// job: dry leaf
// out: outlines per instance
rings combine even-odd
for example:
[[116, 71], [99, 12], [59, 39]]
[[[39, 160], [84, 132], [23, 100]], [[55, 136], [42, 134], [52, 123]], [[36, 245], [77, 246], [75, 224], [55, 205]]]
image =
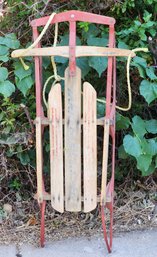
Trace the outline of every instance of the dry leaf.
[[35, 217], [34, 216], [30, 217], [30, 218], [27, 222], [26, 226], [32, 226], [37, 224], [37, 221]]
[[11, 205], [7, 203], [3, 205], [3, 208], [6, 213], [9, 214], [12, 212], [12, 205]]

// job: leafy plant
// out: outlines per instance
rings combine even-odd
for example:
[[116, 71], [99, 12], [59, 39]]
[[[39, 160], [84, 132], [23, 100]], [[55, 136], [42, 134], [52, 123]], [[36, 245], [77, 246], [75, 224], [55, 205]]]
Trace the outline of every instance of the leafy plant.
[[[0, 67], [0, 94], [4, 96], [5, 98], [10, 96], [15, 92], [16, 88], [20, 90], [23, 94], [25, 96], [34, 83], [31, 74], [32, 76], [32, 71], [31, 64], [28, 65], [30, 66], [28, 70], [25, 70], [20, 62], [16, 60], [12, 60], [9, 56], [11, 51], [20, 47], [20, 43], [15, 34], [11, 33], [12, 34], [7, 34], [3, 37], [0, 37], [0, 62], [1, 60]], [[13, 68], [14, 69], [10, 71], [9, 72], [7, 67], [2, 67], [7, 64], [9, 62]], [[15, 77], [14, 79], [12, 75], [14, 73]]]
[[13, 190], [17, 190], [17, 191], [21, 188], [21, 184], [18, 178], [15, 178], [11, 180], [9, 184], [9, 188]]
[[157, 137], [155, 136], [157, 133], [157, 120], [151, 119], [153, 120], [144, 120], [142, 119], [138, 116], [134, 116], [131, 123], [132, 133], [132, 134], [125, 135], [124, 139], [123, 140], [123, 144], [125, 152], [135, 158], [137, 162], [137, 168], [142, 171], [142, 175], [145, 176], [150, 174], [154, 172], [154, 171], [157, 166], [157, 156], [156, 158], [157, 152]]
[[156, 33], [156, 31], [157, 25], [155, 21], [152, 21], [152, 14], [145, 10], [142, 22], [137, 16], [136, 19], [130, 22], [129, 28], [123, 29], [116, 34], [120, 37], [118, 38], [122, 39], [126, 44], [128, 44], [133, 47], [142, 47], [146, 46], [147, 42], [147, 37], [150, 36], [154, 37]]
[[[119, 137], [119, 158], [123, 158], [123, 160], [130, 158], [135, 160], [137, 164], [137, 169], [141, 170], [143, 175], [147, 175], [151, 173], [155, 170], [157, 164], [156, 155], [156, 124], [155, 109], [153, 105], [157, 97], [157, 77], [156, 70], [151, 66], [153, 61], [149, 53], [141, 53], [131, 61], [131, 82], [133, 86], [133, 109], [125, 116], [121, 113], [117, 113], [116, 124]], [[20, 41], [26, 46], [26, 42], [31, 41], [31, 37], [24, 37], [19, 41], [14, 33], [10, 33], [0, 37], [0, 82], [1, 110], [0, 115], [1, 131], [8, 133], [26, 129], [22, 122], [25, 122], [24, 115], [19, 113], [19, 105], [21, 102], [30, 106], [31, 117], [34, 118], [35, 114], [35, 98], [33, 89], [34, 81], [34, 72], [31, 58], [25, 58], [25, 62], [29, 66], [29, 70], [24, 70], [20, 60], [12, 59], [10, 56], [11, 51], [18, 48], [22, 48]], [[157, 30], [156, 15], [157, 4], [155, 0], [143, 1], [128, 0], [116, 2], [114, 6], [107, 13], [100, 10], [100, 14], [108, 15], [116, 17], [117, 23], [116, 29], [117, 33], [116, 38], [118, 48], [132, 49], [138, 47], [147, 47], [147, 36], [154, 37]], [[77, 66], [81, 68], [82, 72], [82, 79], [87, 81], [92, 82], [98, 93], [98, 97], [105, 100], [105, 97], [107, 58], [103, 57], [86, 57], [82, 58], [77, 58]], [[78, 33], [77, 40], [77, 45], [107, 46], [108, 42], [108, 31], [104, 26], [100, 26], [86, 22], [79, 22], [77, 29]], [[34, 149], [19, 145], [11, 145], [7, 147], [7, 155], [14, 157], [19, 159], [22, 165], [30, 164], [35, 167], [34, 159], [35, 155]], [[117, 64], [117, 79], [118, 103], [120, 97], [122, 102], [127, 101], [127, 94], [125, 78], [125, 73], [126, 58], [119, 58]], [[28, 8], [35, 2], [29, 0], [26, 6], [17, 1], [17, 6], [10, 10], [20, 10], [17, 14], [15, 24], [29, 16], [32, 11]], [[43, 58], [43, 83], [53, 73], [50, 58]], [[57, 64], [58, 75], [63, 76], [65, 70], [68, 65], [68, 58], [56, 57], [55, 61]], [[69, 41], [69, 36], [67, 31], [67, 27], [62, 25], [58, 41], [58, 45], [68, 45]], [[75, 1], [75, 5], [76, 9], [85, 10], [91, 4], [90, 1]], [[105, 105], [97, 102], [98, 117], [104, 116]], [[44, 145], [46, 153], [49, 153], [49, 146], [47, 138], [47, 133], [45, 133], [45, 140]], [[33, 5], [35, 9], [43, 10], [42, 2], [38, 5]], [[48, 161], [46, 158], [46, 164], [43, 169], [48, 171]], [[13, 1], [9, 0], [7, 5], [14, 5]], [[50, 38], [48, 45], [52, 44], [54, 38]], [[27, 27], [28, 23], [23, 22], [23, 28]], [[43, 39], [44, 45], [47, 45], [46, 39]], [[17, 33], [21, 38], [21, 31]], [[47, 95], [50, 89], [47, 88]], [[91, 7], [94, 8], [94, 2]], [[15, 188], [18, 187], [15, 182]], [[13, 16], [11, 20], [15, 20]], [[37, 16], [40, 16], [38, 11]], [[7, 25], [3, 27], [7, 28]]]

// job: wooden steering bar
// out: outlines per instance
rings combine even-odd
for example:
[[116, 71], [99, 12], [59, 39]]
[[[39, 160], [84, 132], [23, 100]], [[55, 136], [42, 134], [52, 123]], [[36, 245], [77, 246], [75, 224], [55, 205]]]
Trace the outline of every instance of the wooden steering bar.
[[[76, 46], [76, 50], [75, 51], [76, 57], [95, 56], [101, 56], [112, 57], [110, 56], [129, 57], [127, 56], [135, 57], [136, 55], [135, 53], [130, 50], [114, 48], [103, 47], [89, 46]], [[11, 57], [14, 58], [24, 57], [31, 56], [36, 56], [34, 57], [41, 56], [60, 56], [68, 58], [70, 57], [69, 52], [69, 46], [60, 46], [56, 47], [52, 47], [38, 48], [34, 48], [29, 50], [25, 49], [19, 49], [12, 52]]]

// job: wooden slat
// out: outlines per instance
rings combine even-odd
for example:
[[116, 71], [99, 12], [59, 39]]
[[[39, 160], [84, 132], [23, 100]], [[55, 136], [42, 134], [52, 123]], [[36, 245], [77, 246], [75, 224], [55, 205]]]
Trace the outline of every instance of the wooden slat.
[[63, 213], [64, 209], [64, 205], [63, 188], [63, 134], [62, 113], [62, 107], [61, 90], [61, 86], [60, 84], [56, 84], [55, 86], [51, 88], [49, 95], [48, 102], [48, 116], [50, 121], [52, 121], [49, 126], [50, 140], [50, 159], [51, 181], [51, 203], [53, 208], [59, 212]]
[[42, 130], [41, 117], [37, 117], [36, 120], [36, 160], [37, 178], [37, 194], [38, 202], [41, 203], [42, 203], [43, 199], [43, 157], [42, 140]]
[[[51, 200], [51, 194], [47, 193], [44, 193], [43, 195], [43, 199], [46, 200]], [[100, 195], [97, 195], [97, 202], [100, 202], [101, 198]], [[84, 198], [83, 195], [81, 198], [81, 202], [84, 202]], [[34, 197], [34, 199], [37, 199], [37, 194], [35, 194]]]
[[103, 147], [103, 153], [102, 168], [102, 172], [101, 189], [101, 205], [105, 205], [106, 203], [106, 194], [107, 178], [108, 161], [109, 144], [109, 135], [110, 121], [109, 119], [105, 119], [104, 124], [104, 130]]
[[83, 85], [83, 176], [84, 204], [84, 212], [88, 212], [91, 211], [96, 208], [97, 202], [97, 134], [96, 113], [96, 93], [95, 89], [88, 83], [86, 81]]
[[[44, 126], [48, 126], [52, 121], [50, 121], [50, 120], [46, 118], [42, 118], [41, 120], [41, 124], [46, 125]], [[100, 118], [96, 120], [97, 125], [104, 126], [104, 117]], [[114, 124], [113, 123], [112, 119], [111, 121], [110, 119], [110, 125]], [[83, 125], [83, 119], [81, 119], [81, 125]], [[36, 124], [36, 123], [35, 119], [33, 123]], [[64, 118], [63, 120], [63, 125], [64, 123]]]
[[66, 69], [65, 74], [65, 126], [64, 124], [65, 130], [65, 147], [64, 145], [65, 151], [65, 209], [68, 211], [81, 211], [81, 70], [76, 66], [76, 76], [72, 77], [69, 76], [69, 68]]
[[[126, 57], [130, 55], [131, 53], [131, 57], [137, 56], [136, 55], [136, 54], [130, 50], [125, 49], [111, 48], [106, 47], [88, 46], [76, 46], [76, 57], [93, 56], [120, 56], [118, 57], [122, 56]], [[28, 50], [24, 49], [14, 50], [11, 55], [14, 58], [22, 57], [27, 56], [60, 56], [69, 58], [69, 46], [60, 46], [56, 47], [51, 47], [39, 48], [35, 48]]]

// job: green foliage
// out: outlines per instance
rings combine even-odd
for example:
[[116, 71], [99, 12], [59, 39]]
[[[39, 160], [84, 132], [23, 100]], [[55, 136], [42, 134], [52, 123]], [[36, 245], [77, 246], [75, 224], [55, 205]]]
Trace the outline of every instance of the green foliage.
[[0, 108], [1, 112], [0, 113], [0, 126], [2, 133], [8, 133], [14, 130], [15, 126], [16, 119], [19, 113], [19, 106], [17, 104], [10, 102], [12, 101], [8, 98], [4, 98]]
[[117, 113], [116, 116], [116, 130], [128, 129], [130, 125], [130, 119], [127, 117], [125, 117], [119, 113]]
[[154, 83], [147, 80], [143, 80], [140, 85], [140, 94], [144, 97], [148, 104], [149, 104], [157, 98], [157, 82]]
[[86, 32], [88, 32], [89, 28], [89, 23], [87, 22], [79, 22], [78, 24], [80, 28], [81, 29], [82, 29]]
[[20, 43], [15, 34], [13, 33], [9, 34], [7, 34], [3, 37], [0, 37], [0, 44], [5, 46], [11, 49], [18, 49], [20, 47]]
[[[0, 40], [0, 66], [1, 64], [0, 71], [0, 94], [4, 96], [6, 98], [11, 96], [15, 91], [17, 89], [19, 89], [23, 94], [25, 96], [34, 83], [32, 77], [32, 70], [31, 65], [30, 63], [30, 68], [26, 71], [20, 62], [16, 60], [12, 60], [9, 56], [11, 51], [20, 47], [20, 43], [15, 34], [11, 33], [12, 34], [6, 34], [6, 35], [2, 37], [1, 35]], [[12, 70], [8, 72], [8, 68], [4, 67], [1, 66], [8, 62], [10, 63], [9, 68], [12, 67]], [[15, 76], [13, 80], [12, 75], [12, 74], [13, 72]], [[16, 88], [15, 87], [16, 84]]]
[[7, 68], [4, 67], [0, 67], [0, 94], [5, 95], [3, 96], [8, 97], [15, 91], [15, 87], [14, 84], [12, 84], [8, 79], [7, 81], [8, 76], [8, 72]]
[[148, 35], [154, 37], [156, 33], [156, 31], [157, 25], [155, 21], [152, 21], [152, 14], [145, 10], [143, 16], [143, 21], [141, 22], [137, 16], [136, 19], [132, 21], [131, 19], [130, 24], [128, 24], [128, 28], [124, 29], [123, 29], [117, 33], [120, 39], [124, 41], [125, 43], [130, 45], [132, 47], [142, 47], [146, 46], [147, 41], [147, 37]]
[[[156, 165], [157, 145], [157, 137], [155, 137], [151, 138], [150, 134], [156, 135], [157, 131], [156, 126], [157, 125], [157, 121], [155, 120], [148, 120], [146, 121], [142, 119], [138, 116], [134, 116], [131, 123], [132, 131], [132, 135], [129, 134], [124, 136], [123, 145], [125, 152], [135, 158], [137, 163], [137, 168], [142, 171], [142, 175], [145, 176], [150, 174], [154, 171], [157, 166]], [[121, 153], [120, 154], [123, 156]]]
[[[136, 161], [137, 169], [141, 170], [144, 176], [152, 173], [157, 166], [157, 141], [156, 137], [157, 131], [157, 122], [153, 105], [157, 98], [157, 75], [156, 70], [152, 67], [153, 61], [150, 53], [140, 53], [131, 61], [131, 81], [133, 89], [133, 109], [125, 116], [118, 112], [116, 119], [116, 125], [119, 137], [119, 141], [118, 145], [119, 149], [119, 157], [128, 164], [128, 158]], [[25, 46], [27, 41], [31, 41], [31, 36], [26, 34], [19, 42], [14, 32], [0, 37], [0, 84], [1, 110], [0, 115], [1, 131], [7, 133], [15, 132], [21, 130], [25, 130], [25, 126], [20, 126], [25, 122], [24, 115], [19, 112], [19, 105], [21, 102], [30, 106], [31, 117], [34, 118], [35, 106], [35, 100], [33, 88], [34, 80], [33, 62], [31, 58], [25, 58], [25, 62], [30, 67], [26, 71], [19, 60], [15, 60], [10, 57], [11, 51], [18, 48], [22, 48], [20, 42]], [[116, 38], [118, 47], [121, 48], [132, 49], [138, 47], [147, 47], [147, 36], [154, 37], [157, 30], [156, 16], [157, 4], [155, 0], [141, 0], [137, 1], [133, 0], [127, 0], [125, 1], [117, 1], [111, 9], [107, 13], [100, 10], [100, 14], [108, 15], [116, 18], [117, 22], [116, 28], [117, 32]], [[83, 58], [77, 58], [77, 65], [82, 69], [82, 79], [91, 82], [97, 90], [99, 99], [105, 99], [107, 57], [85, 57]], [[79, 22], [77, 29], [78, 33], [77, 40], [77, 45], [107, 46], [108, 42], [108, 31], [104, 26], [100, 26], [86, 22]], [[15, 24], [15, 26], [23, 20], [23, 25], [22, 29], [27, 27], [26, 17], [33, 14], [29, 8], [35, 1], [27, 0], [27, 7], [18, 0], [14, 8], [14, 1], [10, 0], [7, 5], [12, 6], [12, 13], [16, 11], [16, 15], [6, 17], [6, 22], [4, 27], [10, 29], [10, 25]], [[30, 149], [19, 144], [8, 147], [6, 152], [8, 156], [18, 158], [22, 165], [30, 164], [35, 167], [34, 161], [35, 157], [34, 149]], [[118, 101], [120, 97], [122, 103], [127, 104], [127, 94], [125, 78], [125, 73], [126, 58], [117, 58], [117, 81]], [[50, 58], [45, 57], [43, 60], [43, 82], [53, 73]], [[58, 75], [64, 76], [64, 72], [68, 64], [68, 58], [54, 57], [57, 64]], [[58, 45], [68, 45], [69, 41], [67, 26], [63, 26], [59, 32]], [[94, 10], [95, 2], [83, 1], [75, 1], [74, 8], [86, 11], [86, 8], [91, 5]], [[105, 105], [99, 102], [97, 104], [97, 113], [98, 117], [103, 117], [105, 110]], [[49, 133], [45, 133], [44, 149], [46, 158], [47, 158], [49, 150], [47, 135]], [[43, 10], [43, 3], [37, 5], [33, 5], [33, 11], [38, 18], [40, 12], [36, 13], [37, 9]], [[44, 38], [44, 45], [51, 45], [53, 41], [52, 37], [48, 43]], [[17, 33], [19, 37], [26, 32], [21, 30]], [[43, 170], [48, 170], [48, 158]], [[14, 188], [18, 188], [16, 181], [12, 183]], [[93, 11], [97, 13], [97, 9]]]
[[10, 81], [6, 80], [5, 81], [1, 81], [0, 84], [0, 95], [1, 93], [4, 97], [8, 97], [11, 96], [14, 91], [15, 93], [15, 87]]
[[120, 14], [123, 13], [121, 14], [126, 13], [127, 10], [131, 8], [135, 7], [135, 0], [127, 0], [125, 1], [116, 3], [118, 4], [114, 6], [114, 10], [116, 11], [118, 15], [122, 15]]
[[135, 156], [139, 157], [142, 153], [139, 141], [137, 137], [134, 137], [130, 135], [126, 135], [124, 138], [124, 139], [123, 143], [125, 151], [132, 156], [137, 157]]
[[21, 187], [21, 183], [19, 179], [17, 178], [15, 178], [11, 180], [9, 184], [9, 188], [13, 190], [18, 191]]

